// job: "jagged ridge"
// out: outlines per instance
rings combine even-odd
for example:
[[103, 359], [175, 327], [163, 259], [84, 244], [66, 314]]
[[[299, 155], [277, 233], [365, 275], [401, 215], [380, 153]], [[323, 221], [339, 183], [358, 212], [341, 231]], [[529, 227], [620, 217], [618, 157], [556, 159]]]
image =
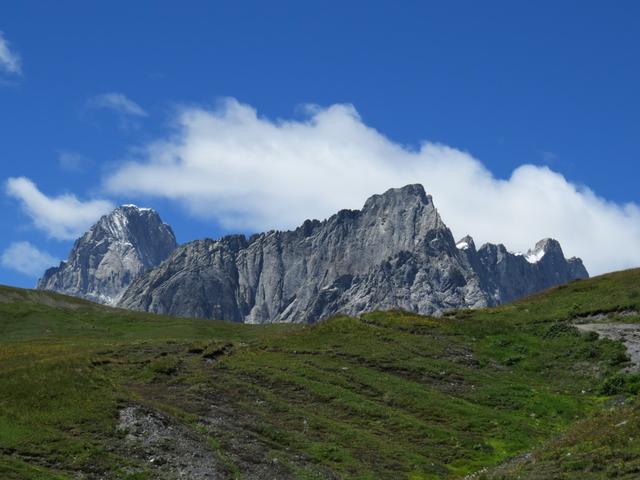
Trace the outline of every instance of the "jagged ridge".
[[421, 185], [410, 185], [368, 198], [362, 210], [344, 210], [324, 221], [310, 220], [294, 231], [262, 233], [247, 239], [241, 235], [228, 236], [216, 241], [208, 239], [191, 242], [180, 247], [161, 265], [147, 272], [132, 283], [119, 302], [122, 307], [159, 313], [221, 319], [252, 323], [279, 322], [314, 322], [338, 313], [356, 315], [375, 309], [404, 309], [425, 314], [437, 314], [451, 308], [488, 306], [512, 300], [549, 287], [588, 275], [579, 259], [566, 260], [558, 243], [550, 238], [539, 243], [528, 257], [509, 253], [503, 245], [484, 245], [477, 252], [470, 236], [457, 244]]

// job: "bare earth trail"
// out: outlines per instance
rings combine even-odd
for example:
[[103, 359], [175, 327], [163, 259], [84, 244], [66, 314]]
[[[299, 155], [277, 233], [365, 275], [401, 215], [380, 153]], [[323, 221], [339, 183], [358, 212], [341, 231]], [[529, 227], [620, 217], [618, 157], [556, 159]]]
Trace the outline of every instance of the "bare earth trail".
[[583, 332], [596, 332], [600, 337], [616, 341], [623, 342], [629, 356], [631, 364], [623, 370], [624, 372], [631, 373], [640, 373], [640, 324], [636, 323], [589, 323], [585, 324], [576, 324], [576, 327]]

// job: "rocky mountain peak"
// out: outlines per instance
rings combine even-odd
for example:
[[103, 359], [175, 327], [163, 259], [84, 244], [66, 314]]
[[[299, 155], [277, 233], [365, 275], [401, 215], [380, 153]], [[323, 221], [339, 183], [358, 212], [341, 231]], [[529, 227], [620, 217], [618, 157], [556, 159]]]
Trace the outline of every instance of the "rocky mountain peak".
[[101, 217], [96, 224], [89, 229], [88, 233], [94, 232], [98, 232], [106, 234], [116, 238], [126, 238], [136, 234], [130, 230], [138, 223], [154, 223], [161, 222], [159, 215], [156, 211], [150, 208], [141, 208], [132, 204], [126, 204], [116, 208], [110, 213]]
[[354, 315], [377, 309], [402, 309], [425, 314], [437, 314], [452, 308], [489, 306], [513, 300], [549, 287], [588, 275], [579, 259], [565, 259], [559, 243], [552, 239], [543, 239], [525, 255], [510, 253], [503, 244], [485, 244], [477, 251], [472, 237], [466, 236], [457, 242], [440, 217], [432, 199], [421, 185], [408, 185], [369, 197], [361, 210], [343, 210], [323, 221], [309, 220], [293, 231], [271, 231], [250, 236], [230, 235], [217, 239], [197, 240], [177, 247], [173, 233], [154, 210], [133, 205], [122, 205], [101, 219], [76, 241], [67, 261], [47, 271], [39, 283], [39, 287], [136, 310], [253, 323], [286, 322], [315, 322], [339, 313]]
[[178, 315], [222, 319], [251, 323], [288, 322], [315, 322], [339, 313], [355, 315], [377, 309], [402, 309], [427, 314], [437, 314], [451, 308], [488, 306], [512, 300], [554, 285], [587, 276], [583, 266], [557, 254], [554, 241], [546, 240], [536, 246], [546, 259], [533, 265], [522, 256], [511, 253], [502, 245], [485, 244], [477, 252], [472, 238], [468, 235], [456, 243], [437, 211], [432, 200], [421, 185], [409, 185], [369, 197], [361, 210], [343, 210], [324, 221], [309, 220], [293, 231], [268, 232], [252, 236], [248, 241], [243, 237], [224, 237], [220, 240], [196, 241], [181, 246], [162, 264], [140, 276], [127, 290], [119, 303], [120, 307]]
[[394, 246], [406, 249], [413, 249], [417, 243], [433, 241], [439, 245], [447, 244], [447, 248], [454, 246], [454, 242], [447, 227], [442, 221], [430, 195], [426, 194], [422, 185], [416, 184], [398, 188], [392, 188], [382, 194], [374, 195], [367, 199], [361, 211], [357, 211], [360, 217], [360, 226], [367, 229], [366, 235], [371, 237], [371, 245], [378, 241], [381, 245], [386, 244], [394, 251]]
[[400, 188], [392, 188], [381, 194], [373, 195], [367, 199], [362, 210], [363, 212], [369, 210], [391, 210], [401, 208], [405, 208], [410, 205], [416, 203], [426, 205], [431, 203], [431, 197], [427, 195], [422, 185], [418, 184], [411, 184]]
[[530, 263], [536, 263], [540, 261], [548, 254], [552, 254], [564, 257], [562, 249], [559, 242], [557, 240], [549, 238], [545, 238], [537, 242], [534, 248], [529, 250], [525, 256], [525, 259]]
[[472, 237], [468, 235], [456, 242], [456, 247], [460, 250], [468, 250], [475, 251], [476, 249], [474, 241]]
[[135, 278], [150, 268], [155, 267], [168, 257], [177, 245], [173, 230], [162, 221], [158, 213], [151, 208], [141, 208], [134, 205], [122, 205], [109, 214], [102, 217], [80, 238], [76, 241], [67, 260], [58, 266], [47, 270], [38, 283], [38, 288], [69, 294], [108, 304], [116, 303], [123, 292]]

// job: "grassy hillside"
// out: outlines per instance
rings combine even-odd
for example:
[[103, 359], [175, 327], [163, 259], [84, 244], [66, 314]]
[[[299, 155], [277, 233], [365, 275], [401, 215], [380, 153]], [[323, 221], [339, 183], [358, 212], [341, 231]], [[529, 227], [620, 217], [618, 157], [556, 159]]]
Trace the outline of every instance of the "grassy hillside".
[[[0, 479], [60, 479], [91, 478], [136, 479], [177, 478], [181, 471], [192, 478], [413, 479], [458, 478], [490, 466], [474, 478], [535, 478], [532, 472], [547, 472], [541, 478], [623, 478], [638, 478], [640, 435], [636, 402], [637, 379], [617, 373], [628, 361], [622, 344], [579, 333], [570, 323], [591, 313], [640, 310], [640, 269], [573, 283], [511, 305], [480, 311], [459, 311], [438, 320], [400, 312], [372, 313], [359, 318], [340, 317], [312, 326], [285, 325], [255, 326], [157, 316], [111, 309], [63, 296], [4, 287], [0, 289]], [[495, 469], [491, 468], [524, 452], [528, 453]], [[624, 322], [640, 322], [638, 315], [625, 316]]]

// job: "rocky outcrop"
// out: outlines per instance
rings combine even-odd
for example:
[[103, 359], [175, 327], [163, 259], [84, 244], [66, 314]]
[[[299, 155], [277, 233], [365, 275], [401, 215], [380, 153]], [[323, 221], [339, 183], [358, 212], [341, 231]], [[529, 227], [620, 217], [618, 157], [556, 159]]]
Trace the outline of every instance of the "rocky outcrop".
[[488, 306], [512, 300], [548, 287], [588, 276], [579, 259], [566, 260], [558, 243], [553, 240], [542, 240], [526, 255], [511, 254], [504, 246], [487, 244], [477, 250], [470, 236], [456, 243], [421, 184], [410, 185], [368, 198], [362, 210], [344, 210], [324, 221], [307, 221], [294, 231], [274, 231], [252, 236], [230, 236], [217, 240], [198, 240], [178, 247], [165, 262], [135, 279], [117, 304], [121, 307], [152, 312], [254, 323], [281, 322], [314, 322], [338, 313], [355, 315], [375, 309], [404, 309], [425, 314], [437, 314], [451, 308]]
[[565, 259], [560, 244], [554, 239], [544, 239], [538, 242], [535, 247], [524, 254], [515, 254], [507, 251], [504, 245], [485, 244], [477, 251], [471, 237], [466, 237], [458, 243], [458, 247], [480, 279], [481, 285], [487, 296], [487, 301], [489, 305], [499, 304], [512, 301], [538, 291], [576, 279], [587, 278], [588, 274], [580, 259], [575, 258]]
[[76, 241], [66, 262], [62, 262], [58, 267], [48, 269], [38, 283], [37, 288], [68, 294], [111, 305], [116, 304], [124, 291], [134, 279], [147, 270], [158, 265], [171, 254], [177, 245], [173, 232], [169, 226], [163, 223], [158, 214], [153, 209], [141, 208], [131, 205], [124, 205], [114, 210], [111, 214], [103, 216], [89, 231]]

